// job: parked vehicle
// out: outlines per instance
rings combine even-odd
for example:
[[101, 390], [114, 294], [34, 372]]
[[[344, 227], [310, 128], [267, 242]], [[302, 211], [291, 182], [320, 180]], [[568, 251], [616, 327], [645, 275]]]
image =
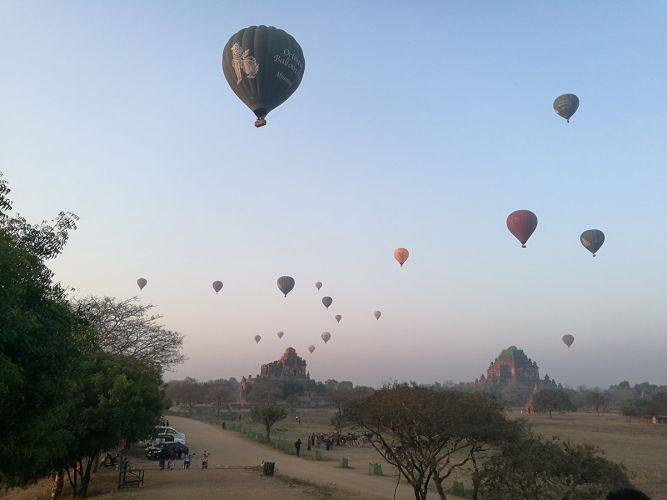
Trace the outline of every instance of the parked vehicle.
[[146, 448], [145, 453], [146, 457], [150, 460], [158, 460], [161, 452], [163, 448], [166, 448], [168, 453], [173, 448], [176, 452], [178, 459], [184, 458], [189, 452], [189, 448], [185, 444], [178, 442], [173, 442], [171, 443], [163, 443], [156, 446], [150, 446]]
[[155, 426], [155, 436], [170, 435], [174, 436], [174, 441], [186, 443], [186, 435], [183, 433], [171, 427], [167, 426]]

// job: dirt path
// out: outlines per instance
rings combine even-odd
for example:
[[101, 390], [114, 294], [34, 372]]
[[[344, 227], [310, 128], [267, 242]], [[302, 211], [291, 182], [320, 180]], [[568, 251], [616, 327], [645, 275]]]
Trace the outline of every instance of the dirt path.
[[[341, 469], [335, 461], [313, 461], [288, 455], [243, 437], [231, 431], [226, 431], [200, 421], [180, 417], [170, 416], [170, 424], [187, 435], [189, 448], [198, 455], [194, 457], [193, 466], [200, 466], [200, 455], [205, 448], [210, 454], [209, 467], [232, 465], [257, 465], [264, 461], [276, 462], [276, 474], [287, 476], [317, 484], [324, 485], [349, 492], [354, 498], [373, 499], [393, 499], [396, 486], [396, 476], [386, 477], [367, 475], [367, 469]], [[407, 500], [415, 499], [411, 488], [402, 480], [396, 493], [396, 499]]]

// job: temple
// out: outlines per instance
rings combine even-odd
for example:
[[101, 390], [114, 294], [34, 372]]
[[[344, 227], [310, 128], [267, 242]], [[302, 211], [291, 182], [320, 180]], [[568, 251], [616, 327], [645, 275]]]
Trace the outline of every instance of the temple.
[[502, 351], [498, 357], [493, 361], [489, 365], [486, 376], [483, 374], [474, 382], [478, 384], [522, 385], [529, 385], [534, 387], [551, 386], [556, 386], [556, 382], [547, 375], [545, 375], [544, 379], [540, 379], [539, 372], [539, 368], [536, 362], [531, 360], [523, 351], [515, 346], [511, 346]]
[[270, 378], [299, 377], [307, 377], [308, 374], [306, 370], [307, 364], [305, 360], [298, 356], [294, 348], [288, 347], [280, 359], [269, 363], [261, 365], [260, 373], [259, 377]]

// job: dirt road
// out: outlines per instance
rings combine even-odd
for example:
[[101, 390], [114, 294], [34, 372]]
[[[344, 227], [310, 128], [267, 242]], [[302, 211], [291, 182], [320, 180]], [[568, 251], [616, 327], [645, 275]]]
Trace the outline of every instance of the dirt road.
[[[205, 448], [210, 454], [209, 467], [216, 467], [228, 465], [257, 465], [264, 461], [276, 462], [276, 474], [287, 476], [317, 484], [331, 486], [336, 489], [348, 492], [353, 498], [372, 499], [393, 499], [396, 486], [396, 476], [384, 477], [367, 475], [367, 467], [346, 469], [338, 467], [338, 462], [315, 461], [288, 455], [243, 437], [231, 431], [226, 431], [200, 421], [180, 417], [170, 416], [170, 424], [177, 429], [186, 434], [190, 449], [197, 454], [193, 461], [193, 466], [200, 466], [200, 456]], [[396, 492], [396, 499], [407, 500], [415, 499], [411, 488], [402, 480]]]

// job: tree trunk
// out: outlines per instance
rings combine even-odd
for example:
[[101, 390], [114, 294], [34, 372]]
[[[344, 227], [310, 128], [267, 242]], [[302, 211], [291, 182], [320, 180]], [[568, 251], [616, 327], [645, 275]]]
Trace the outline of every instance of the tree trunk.
[[91, 477], [91, 471], [94, 460], [94, 457], [89, 457], [86, 466], [85, 471], [81, 478], [81, 482], [80, 495], [83, 497], [87, 497], [89, 484]]
[[415, 500], [426, 500], [426, 492], [422, 490], [419, 486], [414, 486]]
[[64, 472], [62, 469], [54, 473], [53, 477], [52, 492], [51, 490], [50, 500], [56, 500], [62, 492], [64, 484]]
[[267, 442], [271, 442], [270, 436], [271, 426], [267, 424], [265, 425], [266, 429]]
[[[446, 500], [446, 494], [443, 488], [442, 483], [441, 481], [435, 480], [434, 481], [436, 490], [441, 500]], [[425, 499], [426, 495], [424, 495]]]
[[476, 460], [473, 455], [472, 460], [474, 470], [472, 475], [473, 489], [472, 496], [472, 500], [478, 500], [478, 497], [481, 479], [479, 471]]

